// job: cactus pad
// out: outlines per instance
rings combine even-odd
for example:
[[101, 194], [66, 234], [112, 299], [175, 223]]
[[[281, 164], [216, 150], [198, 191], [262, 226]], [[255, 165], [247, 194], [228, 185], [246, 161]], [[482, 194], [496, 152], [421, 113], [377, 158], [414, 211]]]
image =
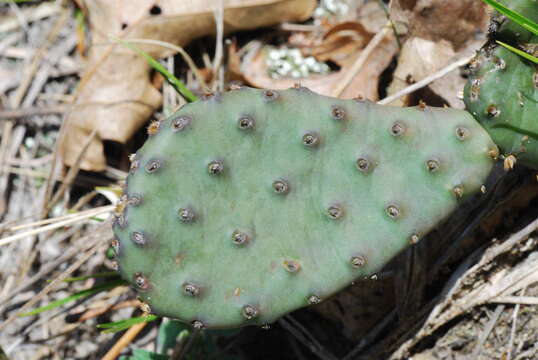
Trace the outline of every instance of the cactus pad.
[[[533, 42], [532, 38], [533, 34], [515, 22], [510, 20], [503, 15], [496, 11], [495, 11], [492, 17], [490, 31], [494, 34], [495, 38], [510, 42], [521, 43]], [[538, 24], [538, 0], [496, 0], [500, 3], [512, 10], [524, 16], [528, 19]]]
[[[538, 38], [518, 25], [500, 16], [493, 19], [491, 29], [499, 31], [491, 33], [492, 39], [478, 53], [473, 60], [470, 67], [471, 73], [464, 91], [464, 100], [467, 108], [486, 129], [497, 144], [504, 155], [514, 155], [519, 162], [533, 168], [538, 169], [538, 66], [498, 44], [493, 40], [500, 39], [514, 46], [523, 48], [535, 56], [538, 56]], [[533, 20], [538, 22], [538, 0], [517, 0], [505, 3], [512, 9], [523, 14]]]
[[450, 109], [382, 107], [368, 102], [335, 99], [318, 95], [300, 87], [283, 91], [259, 90], [244, 87], [221, 95], [206, 96], [203, 100], [186, 105], [171, 117], [151, 127], [149, 140], [135, 155], [114, 226], [116, 251], [121, 274], [133, 285], [155, 313], [210, 328], [221, 328], [270, 323], [287, 312], [324, 300], [356, 279], [373, 274], [404, 248], [416, 241], [450, 213], [464, 197], [478, 190], [489, 173], [497, 150], [490, 137], [467, 112]]

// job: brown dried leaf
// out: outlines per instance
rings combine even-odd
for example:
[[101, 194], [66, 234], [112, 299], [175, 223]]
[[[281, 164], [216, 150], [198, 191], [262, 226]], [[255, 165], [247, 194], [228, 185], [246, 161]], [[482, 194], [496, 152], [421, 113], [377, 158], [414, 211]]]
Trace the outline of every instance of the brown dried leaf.
[[320, 61], [324, 62], [330, 60], [340, 65], [342, 61], [351, 55], [355, 54], [369, 42], [374, 35], [367, 31], [360, 23], [354, 22], [345, 22], [336, 25], [329, 29], [323, 37], [322, 43], [316, 46], [303, 49], [304, 54], [314, 56]]
[[[87, 67], [79, 85], [77, 105], [67, 120], [66, 136], [62, 140], [60, 148], [66, 165], [72, 165], [84, 141], [95, 128], [98, 136], [91, 144], [80, 168], [86, 170], [102, 171], [106, 168], [102, 140], [111, 140], [124, 143], [139, 129], [162, 103], [162, 95], [151, 83], [149, 75], [150, 69], [146, 62], [132, 51], [117, 44], [109, 45], [109, 35], [127, 39], [139, 38], [159, 40], [182, 46], [198, 37], [214, 34], [216, 30], [213, 12], [220, 2], [210, 0], [83, 0], [83, 4], [89, 16], [93, 39]], [[301, 21], [309, 17], [315, 5], [316, 0], [223, 0], [224, 12], [224, 29], [226, 33], [271, 25], [284, 21]], [[140, 48], [156, 58], [170, 55], [171, 51], [158, 46], [141, 44]]]
[[486, 29], [489, 20], [489, 16], [486, 11], [487, 7], [482, 1], [470, 0], [459, 0], [455, 1], [443, 0], [396, 0], [393, 5], [392, 14], [393, 20], [407, 24], [411, 36], [436, 41], [445, 40], [450, 41], [456, 50], [460, 48], [469, 40], [473, 38], [478, 31]]
[[[450, 42], [443, 40], [436, 42], [415, 37], [406, 40], [403, 46], [398, 59], [398, 65], [393, 75], [393, 79], [387, 90], [388, 95], [393, 94], [429, 76], [447, 66], [454, 61], [455, 58], [462, 58], [471, 56], [473, 52], [481, 46], [482, 41], [470, 41], [468, 46], [456, 53], [453, 48]], [[393, 101], [389, 105], [396, 106], [411, 106], [416, 104], [417, 99], [414, 95], [433, 95], [437, 101], [443, 102], [432, 105], [442, 106], [446, 104], [454, 108], [464, 109], [464, 105], [459, 97], [459, 93], [463, 90], [466, 80], [462, 77], [458, 71], [453, 71], [429, 84], [425, 94], [410, 94]]]
[[[393, 75], [393, 80], [386, 92], [390, 95], [399, 91], [415, 82], [419, 81], [447, 65], [450, 60], [454, 57], [455, 53], [450, 42], [443, 40], [436, 42], [414, 37], [407, 40], [403, 45], [398, 61], [398, 65]], [[446, 100], [453, 106], [462, 102], [457, 99], [456, 95], [457, 91], [452, 94], [443, 91], [443, 87], [439, 87], [436, 81], [429, 87], [437, 87], [440, 96], [447, 96]], [[393, 106], [407, 106], [412, 105], [410, 102], [410, 95], [408, 95], [389, 103]], [[459, 75], [453, 73], [443, 78], [445, 82], [448, 77], [459, 77]]]
[[[320, 61], [332, 61], [340, 66], [340, 70], [326, 75], [314, 75], [301, 79], [291, 78], [273, 79], [268, 76], [263, 52], [258, 52], [253, 59], [242, 64], [240, 68], [236, 67], [235, 72], [242, 75], [246, 83], [257, 87], [279, 89], [289, 88], [298, 82], [316, 92], [323, 95], [334, 96], [337, 88], [344, 83], [346, 77], [366, 46], [370, 43], [376, 33], [381, 31], [387, 21], [386, 16], [377, 2], [372, 5], [365, 4], [359, 8], [362, 13], [361, 22], [353, 21], [346, 21], [332, 25], [325, 24], [326, 31], [321, 33], [316, 32], [298, 37], [293, 35], [290, 39], [292, 44], [300, 48], [305, 56], [314, 56]], [[339, 96], [343, 98], [363, 97], [374, 101], [378, 99], [378, 84], [380, 75], [390, 63], [398, 49], [393, 33], [389, 32], [374, 49], [358, 72]]]
[[[244, 70], [240, 71], [248, 83], [253, 86], [262, 88], [285, 89], [290, 87], [299, 82], [304, 86], [319, 94], [331, 96], [348, 72], [350, 68], [360, 55], [362, 50], [349, 51], [358, 45], [344, 44], [325, 55], [341, 65], [341, 70], [325, 75], [313, 75], [307, 78], [299, 79], [292, 78], [272, 79], [267, 73], [267, 68], [265, 62], [265, 57], [262, 51], [258, 52], [251, 62], [243, 65]], [[374, 101], [378, 99], [378, 81], [381, 74], [386, 68], [397, 51], [397, 45], [392, 35], [387, 35], [370, 55], [361, 69], [355, 76], [340, 96], [342, 98], [348, 98], [363, 97]], [[360, 39], [360, 42], [363, 46], [368, 43]]]

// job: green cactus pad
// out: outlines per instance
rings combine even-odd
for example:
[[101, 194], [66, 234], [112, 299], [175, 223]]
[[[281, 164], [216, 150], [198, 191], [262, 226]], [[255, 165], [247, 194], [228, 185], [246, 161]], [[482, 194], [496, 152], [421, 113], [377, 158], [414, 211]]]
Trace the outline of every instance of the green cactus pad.
[[479, 190], [491, 169], [496, 148], [488, 135], [468, 113], [450, 109], [382, 107], [368, 102], [336, 99], [317, 95], [304, 88], [297, 87], [283, 91], [260, 90], [244, 88], [189, 104], [151, 130], [153, 134], [135, 156], [114, 227], [120, 273], [133, 285], [155, 313], [209, 328], [221, 328], [270, 323], [290, 311], [326, 299], [358, 278], [373, 274], [404, 248], [415, 242], [455, 209], [464, 197]]
[[[520, 25], [508, 19], [503, 15], [497, 12], [493, 14], [490, 30], [495, 33], [495, 37], [504, 41], [523, 43], [532, 41], [532, 33], [527, 30]], [[533, 22], [538, 23], [538, 0], [496, 0], [500, 3], [514, 11], [524, 16]]]
[[[513, 46], [519, 46], [538, 57], [538, 37], [509, 20], [500, 17], [493, 19], [491, 29], [499, 31], [490, 35], [494, 38], [480, 50], [470, 65], [471, 74], [464, 90], [464, 100], [467, 108], [490, 134], [504, 155], [515, 155], [518, 162], [538, 170], [538, 66], [494, 42], [497, 38], [510, 43]], [[515, 0], [509, 2], [505, 0], [505, 5], [534, 21], [538, 21], [538, 0]]]

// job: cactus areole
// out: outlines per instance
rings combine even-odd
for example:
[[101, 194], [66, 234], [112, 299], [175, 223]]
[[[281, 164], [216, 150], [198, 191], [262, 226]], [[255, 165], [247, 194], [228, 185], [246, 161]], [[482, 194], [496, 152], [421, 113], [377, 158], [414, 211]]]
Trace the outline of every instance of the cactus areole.
[[168, 119], [151, 126], [149, 139], [134, 156], [114, 225], [116, 254], [120, 272], [135, 288], [154, 313], [211, 328], [226, 328], [270, 323], [292, 310], [323, 301], [359, 278], [373, 274], [404, 248], [417, 241], [456, 208], [463, 198], [479, 190], [490, 171], [498, 150], [488, 134], [467, 112], [451, 109], [382, 107], [369, 102], [323, 97], [299, 86], [285, 91], [261, 90], [244, 87], [221, 95], [210, 96], [185, 106]]
[[[477, 54], [470, 66], [470, 76], [465, 88], [464, 99], [467, 109], [484, 127], [498, 145], [502, 154], [506, 156], [514, 156], [520, 163], [538, 170], [538, 65], [531, 62], [501, 46], [496, 43], [497, 39], [522, 49], [534, 56], [538, 56], [538, 37], [515, 23], [496, 13], [492, 21], [490, 40]], [[506, 0], [502, 3], [511, 9], [524, 15], [532, 21], [538, 22], [538, 0]]]

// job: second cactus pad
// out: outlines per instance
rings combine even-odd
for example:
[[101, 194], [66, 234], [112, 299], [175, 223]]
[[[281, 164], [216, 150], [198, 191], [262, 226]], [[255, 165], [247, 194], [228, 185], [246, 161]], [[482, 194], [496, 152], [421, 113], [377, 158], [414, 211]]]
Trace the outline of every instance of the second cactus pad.
[[[510, 44], [515, 47], [520, 47], [534, 56], [538, 56], [538, 37], [514, 22], [506, 19], [502, 15], [493, 19], [491, 30], [499, 30], [490, 34], [492, 38], [476, 55], [470, 66], [471, 73], [465, 88], [464, 99], [467, 108], [487, 130], [498, 145], [505, 156], [514, 155], [521, 163], [538, 170], [538, 66], [530, 61], [497, 44], [494, 40], [499, 39]], [[538, 21], [538, 0], [511, 0], [502, 2], [514, 11], [523, 14], [531, 20]]]
[[119, 215], [114, 226], [120, 271], [135, 287], [154, 313], [194, 323], [198, 327], [221, 328], [270, 323], [291, 310], [324, 300], [356, 279], [376, 272], [402, 249], [415, 242], [451, 212], [465, 196], [479, 190], [491, 169], [497, 150], [489, 136], [467, 112], [449, 109], [381, 107], [372, 103], [323, 97], [298, 86], [282, 92], [244, 88], [186, 105], [171, 117], [151, 128], [152, 135], [134, 157]]
[[[499, 45], [490, 43], [480, 50], [472, 63], [470, 77], [465, 88], [465, 103], [468, 109], [487, 130], [505, 155], [515, 155], [520, 162], [534, 169], [538, 169], [538, 66]], [[538, 37], [534, 37], [535, 46], [538, 50]], [[537, 49], [535, 55], [538, 55]]]

